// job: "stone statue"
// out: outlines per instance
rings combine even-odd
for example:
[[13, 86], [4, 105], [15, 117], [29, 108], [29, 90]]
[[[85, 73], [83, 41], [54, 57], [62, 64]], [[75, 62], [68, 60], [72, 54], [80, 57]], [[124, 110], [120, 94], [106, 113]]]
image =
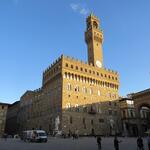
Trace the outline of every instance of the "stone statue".
[[55, 119], [55, 131], [58, 131], [59, 130], [59, 126], [60, 122], [59, 116], [58, 115]]
[[110, 125], [113, 130], [114, 127], [114, 120], [112, 119], [110, 119]]

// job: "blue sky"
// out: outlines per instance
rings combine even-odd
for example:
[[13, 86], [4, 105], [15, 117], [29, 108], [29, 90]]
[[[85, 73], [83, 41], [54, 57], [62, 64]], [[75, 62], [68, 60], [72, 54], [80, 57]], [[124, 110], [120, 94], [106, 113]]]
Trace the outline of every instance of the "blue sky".
[[129, 93], [143, 90], [150, 87], [150, 8], [150, 0], [93, 0], [25, 0], [0, 0], [0, 101], [12, 103], [16, 100], [19, 100], [20, 96], [27, 90], [33, 90], [41, 87], [42, 81], [42, 72], [58, 57], [62, 54], [68, 55], [82, 60], [87, 61], [87, 49], [84, 40], [84, 33], [86, 26], [85, 19], [90, 12], [94, 12], [101, 20], [101, 27], [104, 32], [104, 42], [103, 46], [104, 58], [104, 67], [119, 71], [120, 77], [120, 95], [124, 96]]

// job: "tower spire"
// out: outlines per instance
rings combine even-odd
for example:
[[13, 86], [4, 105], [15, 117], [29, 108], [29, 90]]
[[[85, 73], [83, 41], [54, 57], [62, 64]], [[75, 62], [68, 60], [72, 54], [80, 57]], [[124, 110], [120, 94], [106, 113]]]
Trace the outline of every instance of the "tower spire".
[[103, 67], [103, 58], [102, 49], [103, 37], [103, 33], [101, 29], [100, 28], [100, 22], [98, 17], [97, 17], [92, 13], [87, 17], [86, 21], [87, 25], [87, 28], [85, 34], [85, 40], [87, 44], [88, 52], [88, 60], [89, 64], [94, 64], [92, 65], [100, 68]]

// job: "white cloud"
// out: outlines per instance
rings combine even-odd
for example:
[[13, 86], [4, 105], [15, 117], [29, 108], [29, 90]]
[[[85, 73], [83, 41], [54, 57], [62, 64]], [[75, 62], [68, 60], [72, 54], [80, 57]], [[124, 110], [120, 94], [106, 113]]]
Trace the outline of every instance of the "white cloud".
[[72, 4], [74, 3], [70, 4], [70, 6], [74, 11], [78, 11], [76, 10], [80, 7], [79, 6], [78, 4]]
[[83, 8], [80, 10], [80, 14], [85, 15], [87, 15], [88, 14], [88, 10], [84, 8]]
[[82, 15], [87, 15], [89, 13], [89, 9], [84, 5], [75, 3], [71, 3], [70, 6], [73, 11], [78, 13]]

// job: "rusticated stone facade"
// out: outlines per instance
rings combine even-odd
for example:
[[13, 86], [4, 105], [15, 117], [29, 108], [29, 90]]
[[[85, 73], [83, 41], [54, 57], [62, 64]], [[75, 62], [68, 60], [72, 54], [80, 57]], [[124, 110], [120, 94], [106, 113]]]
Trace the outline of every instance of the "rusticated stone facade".
[[28, 129], [41, 128], [51, 133], [61, 131], [65, 133], [74, 132], [78, 130], [79, 134], [95, 134], [108, 135], [118, 133], [120, 132], [119, 121], [119, 114], [118, 101], [114, 101], [119, 97], [118, 93], [119, 85], [119, 75], [117, 72], [104, 68], [102, 51], [103, 33], [100, 27], [100, 23], [98, 18], [91, 14], [87, 19], [87, 28], [85, 34], [85, 40], [87, 44], [88, 50], [88, 63], [83, 62], [63, 55], [59, 58], [52, 64], [43, 72], [43, 80], [42, 87], [35, 91], [28, 91], [21, 97], [20, 102], [20, 110], [18, 115], [18, 119], [19, 127], [20, 131]]

